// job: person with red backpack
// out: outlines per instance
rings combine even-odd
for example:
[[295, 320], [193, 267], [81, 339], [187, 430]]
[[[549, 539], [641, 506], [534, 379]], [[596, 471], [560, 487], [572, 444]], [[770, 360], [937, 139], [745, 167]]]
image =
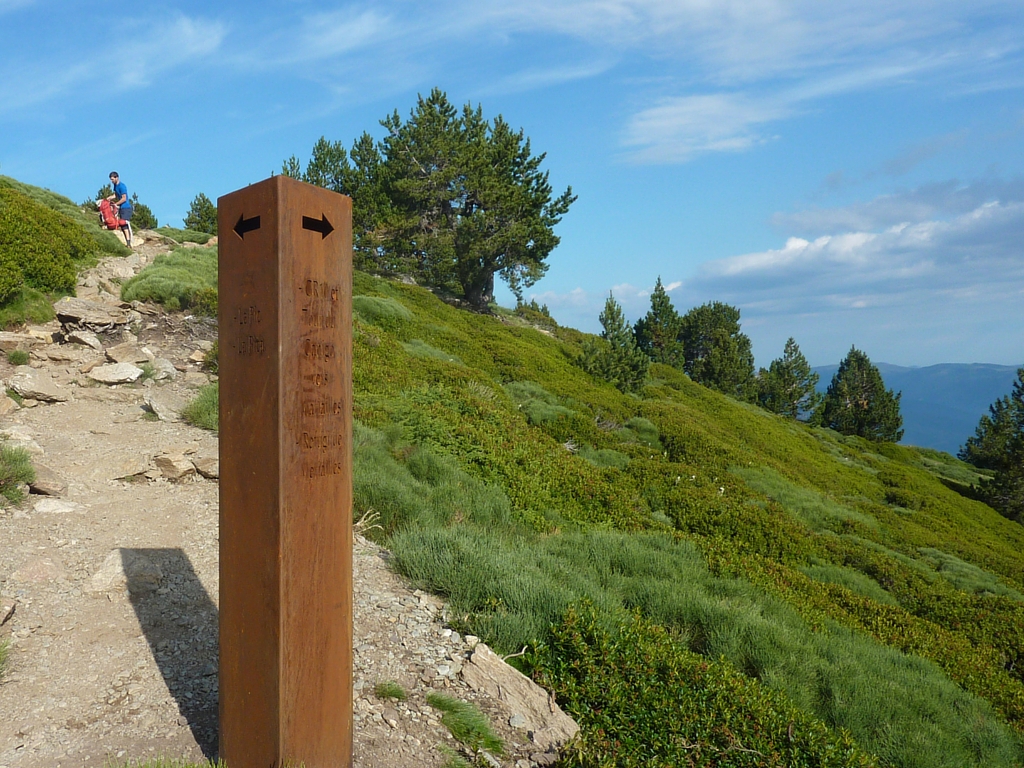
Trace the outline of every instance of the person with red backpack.
[[128, 198], [126, 185], [119, 180], [119, 175], [115, 170], [108, 174], [114, 193], [105, 199], [111, 201], [116, 213], [118, 224], [125, 238], [127, 246], [132, 247], [132, 232], [130, 222], [133, 212], [133, 207]]

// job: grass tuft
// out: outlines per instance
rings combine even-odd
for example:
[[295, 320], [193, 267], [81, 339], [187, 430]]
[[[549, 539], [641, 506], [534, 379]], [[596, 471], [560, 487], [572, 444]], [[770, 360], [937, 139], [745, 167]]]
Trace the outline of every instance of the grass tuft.
[[483, 749], [500, 754], [504, 752], [503, 742], [492, 729], [486, 716], [473, 704], [440, 693], [432, 692], [426, 698], [428, 705], [442, 712], [442, 722], [456, 739], [474, 751]]
[[403, 688], [396, 682], [391, 680], [378, 682], [375, 686], [374, 693], [380, 699], [392, 699], [400, 701], [406, 701], [407, 695]]
[[212, 431], [217, 432], [219, 428], [219, 385], [215, 382], [201, 388], [195, 398], [185, 406], [181, 413], [182, 419], [195, 426]]
[[35, 472], [33, 468], [30, 455], [26, 449], [18, 447], [13, 447], [5, 444], [0, 446], [0, 494], [12, 503], [20, 503], [24, 497], [24, 493], [20, 486], [32, 482], [35, 478]]
[[29, 360], [29, 355], [27, 351], [16, 349], [8, 352], [6, 356], [9, 363], [15, 366], [20, 366], [28, 364]]

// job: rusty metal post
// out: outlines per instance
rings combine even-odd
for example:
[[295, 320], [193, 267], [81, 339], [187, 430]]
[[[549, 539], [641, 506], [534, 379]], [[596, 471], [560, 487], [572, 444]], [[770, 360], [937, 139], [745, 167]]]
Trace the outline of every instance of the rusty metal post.
[[219, 269], [220, 444], [220, 660], [219, 683], [220, 755], [231, 768], [278, 768], [286, 764], [308, 768], [349, 767], [352, 759], [352, 694], [351, 203], [350, 198], [279, 175], [218, 199]]

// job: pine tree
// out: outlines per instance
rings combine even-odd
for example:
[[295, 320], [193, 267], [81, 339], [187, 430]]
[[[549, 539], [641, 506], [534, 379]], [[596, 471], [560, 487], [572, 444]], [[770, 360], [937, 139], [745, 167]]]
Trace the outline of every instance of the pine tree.
[[190, 205], [190, 209], [184, 220], [185, 228], [210, 234], [216, 234], [218, 225], [217, 208], [205, 194], [199, 192]]
[[634, 327], [634, 333], [638, 347], [653, 361], [676, 367], [682, 367], [683, 359], [683, 348], [678, 338], [681, 327], [681, 320], [663, 286], [659, 276], [654, 290], [651, 295], [651, 308], [645, 317], [638, 320]]
[[679, 337], [683, 347], [684, 363], [683, 369], [692, 380], [740, 400], [752, 400], [756, 395], [753, 357], [750, 339], [740, 331], [740, 310], [720, 302], [712, 302], [693, 309], [681, 318], [681, 327]]
[[149, 206], [139, 201], [137, 193], [131, 196], [131, 201], [133, 212], [132, 224], [135, 229], [156, 229], [159, 222]]
[[603, 328], [600, 340], [590, 340], [585, 343], [581, 365], [588, 373], [611, 383], [624, 392], [639, 392], [644, 385], [650, 360], [637, 346], [631, 329], [624, 316], [620, 306], [611, 293], [599, 318]]
[[970, 438], [960, 452], [958, 457], [978, 467], [995, 471], [993, 479], [981, 481], [980, 490], [986, 502], [1006, 516], [1024, 524], [1024, 367], [1017, 370], [1017, 378], [1010, 395], [997, 399], [990, 407], [988, 415], [982, 416], [974, 436]]
[[523, 130], [515, 131], [500, 115], [491, 121], [484, 119], [481, 107], [464, 106], [460, 113], [437, 88], [427, 97], [421, 97], [406, 121], [396, 111], [380, 122], [389, 134], [378, 144], [366, 133], [355, 142], [347, 157], [341, 144], [319, 139], [304, 173], [296, 157], [284, 161], [283, 173], [347, 194], [353, 197], [355, 249], [362, 266], [388, 272], [412, 273], [428, 284], [450, 290], [475, 308], [485, 308], [493, 299], [495, 274], [499, 275], [518, 298], [547, 272], [546, 258], [560, 241], [553, 229], [576, 199], [570, 188], [555, 198], [546, 171], [540, 170], [545, 154], [534, 156]]
[[814, 416], [815, 423], [831, 428], [843, 434], [859, 436], [875, 442], [898, 442], [903, 435], [900, 405], [901, 394], [886, 390], [880, 373], [863, 351], [852, 348], [837, 370], [819, 407]]
[[812, 372], [808, 362], [801, 352], [795, 340], [791, 337], [786, 342], [783, 357], [772, 361], [768, 370], [761, 369], [758, 376], [758, 400], [760, 405], [770, 411], [796, 420], [800, 415], [813, 412], [820, 402], [822, 396], [815, 390], [819, 379], [818, 374]]

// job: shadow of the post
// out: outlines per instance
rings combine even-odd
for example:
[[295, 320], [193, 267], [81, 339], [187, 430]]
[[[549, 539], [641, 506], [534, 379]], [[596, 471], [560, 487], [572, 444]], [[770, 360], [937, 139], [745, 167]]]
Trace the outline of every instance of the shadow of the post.
[[208, 759], [216, 759], [218, 736], [218, 610], [197, 576], [188, 557], [178, 548], [122, 549], [121, 555], [131, 603], [165, 682], [198, 745]]

